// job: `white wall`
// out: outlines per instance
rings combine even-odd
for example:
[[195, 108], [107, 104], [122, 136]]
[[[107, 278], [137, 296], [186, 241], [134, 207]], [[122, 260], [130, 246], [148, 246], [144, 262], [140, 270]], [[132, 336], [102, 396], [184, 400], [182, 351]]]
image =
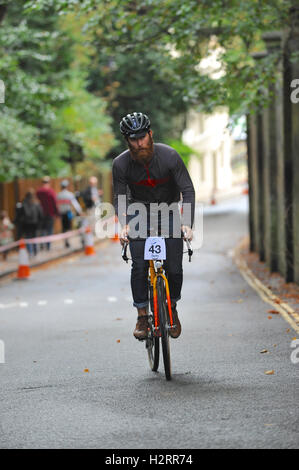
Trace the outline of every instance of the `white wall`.
[[232, 185], [232, 179], [231, 160], [233, 140], [227, 128], [229, 117], [227, 110], [223, 107], [212, 114], [208, 115], [194, 111], [190, 111], [187, 118], [187, 125], [182, 137], [184, 142], [200, 154], [200, 158], [194, 155], [190, 160], [189, 167], [189, 171], [195, 187], [197, 200], [211, 195], [215, 192], [223, 190], [230, 189]]

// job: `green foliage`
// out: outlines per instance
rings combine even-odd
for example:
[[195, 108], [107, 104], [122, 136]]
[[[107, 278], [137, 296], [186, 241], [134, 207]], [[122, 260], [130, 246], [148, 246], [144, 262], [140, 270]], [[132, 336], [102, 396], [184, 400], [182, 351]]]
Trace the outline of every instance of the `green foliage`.
[[[0, 181], [2, 182], [12, 180], [21, 174], [28, 177], [32, 177], [35, 173], [36, 169], [35, 154], [35, 149], [37, 146], [38, 140], [37, 129], [32, 126], [26, 125], [7, 112], [4, 113], [2, 109], [0, 112], [0, 153], [1, 157], [0, 162]], [[21, 154], [23, 158], [19, 158]]]
[[[273, 80], [273, 72], [278, 56], [274, 54], [260, 61], [258, 67], [250, 55], [265, 48], [262, 38], [263, 32], [287, 28], [289, 19], [290, 0], [212, 0], [190, 0], [186, 3], [179, 0], [113, 0], [107, 2], [103, 0], [93, 0], [67, 2], [60, 0], [39, 0], [35, 3], [35, 8], [46, 8], [50, 3], [62, 14], [72, 6], [81, 11], [94, 12], [86, 24], [85, 30], [92, 31], [101, 44], [101, 49], [111, 54], [145, 54], [149, 50], [160, 50], [168, 51], [167, 66], [171, 63], [172, 74], [171, 84], [176, 87], [178, 83], [183, 87], [182, 95], [187, 106], [200, 105], [204, 111], [209, 112], [218, 106], [227, 105], [233, 114], [241, 114], [261, 104], [265, 98], [258, 92], [262, 82], [265, 87]], [[201, 59], [215, 52], [220, 46], [222, 51], [218, 58], [225, 75], [214, 78], [208, 72], [197, 69]]]
[[[139, 0], [45, 0], [25, 1], [17, 0], [13, 2], [0, 2], [0, 74], [8, 89], [6, 106], [1, 110], [7, 122], [14, 122], [20, 144], [26, 152], [25, 167], [17, 165], [20, 175], [33, 171], [38, 174], [48, 168], [53, 175], [66, 171], [66, 164], [74, 165], [85, 158], [98, 160], [109, 154], [113, 156], [124, 147], [119, 135], [118, 124], [122, 116], [134, 110], [141, 110], [149, 114], [155, 134], [155, 140], [178, 139], [181, 129], [179, 118], [192, 106], [207, 113], [222, 105], [229, 107], [231, 113], [236, 117], [264, 105], [271, 96], [259, 92], [273, 82], [279, 53], [272, 53], [256, 62], [250, 54], [266, 49], [262, 37], [264, 32], [287, 28], [289, 19], [290, 0], [200, 0]], [[6, 125], [7, 142], [12, 142], [14, 130], [13, 125]], [[214, 66], [204, 68], [202, 58], [214, 58]], [[7, 145], [2, 147], [5, 159], [9, 158]], [[113, 140], [111, 125], [118, 141]], [[19, 162], [24, 157], [19, 153]]]
[[173, 74], [172, 63], [168, 61], [164, 51], [154, 50], [149, 49], [143, 53], [129, 53], [125, 55], [121, 53], [117, 53], [112, 57], [101, 52], [99, 44], [99, 52], [97, 56], [101, 59], [95, 61], [89, 77], [89, 90], [96, 94], [101, 94], [107, 102], [107, 110], [112, 118], [114, 135], [119, 136], [118, 145], [112, 149], [111, 157], [122, 151], [125, 145], [119, 131], [119, 122], [124, 115], [134, 111], [142, 111], [150, 117], [154, 134], [155, 141], [163, 141], [168, 136], [177, 135], [175, 122], [178, 115], [186, 111], [186, 105], [182, 97], [182, 85], [170, 79]]
[[[69, 173], [69, 165], [73, 163], [74, 145], [81, 160], [89, 157], [102, 159], [113, 143], [113, 137], [103, 102], [99, 97], [95, 98], [86, 91], [84, 78], [90, 57], [82, 52], [84, 41], [79, 23], [80, 34], [78, 30], [78, 22], [73, 18], [60, 18], [53, 5], [47, 4], [49, 8], [24, 12], [24, 2], [19, 0], [5, 4], [5, 10], [0, 6], [0, 77], [6, 86], [5, 106], [1, 105], [1, 178], [10, 179], [17, 177], [38, 177], [47, 172], [53, 176]], [[76, 123], [73, 122], [75, 113], [77, 113]], [[78, 89], [73, 89], [76, 82]], [[82, 16], [82, 21], [88, 20]]]
[[104, 115], [105, 107], [103, 102], [100, 98], [93, 96], [85, 90], [84, 83], [79, 79], [74, 79], [68, 83], [68, 88], [71, 93], [71, 98], [69, 102], [59, 110], [58, 126], [58, 130], [63, 127], [65, 132], [64, 137], [65, 141], [79, 145], [83, 153], [87, 158], [98, 159], [102, 159], [109, 150], [113, 142], [113, 138], [111, 134], [108, 118]]

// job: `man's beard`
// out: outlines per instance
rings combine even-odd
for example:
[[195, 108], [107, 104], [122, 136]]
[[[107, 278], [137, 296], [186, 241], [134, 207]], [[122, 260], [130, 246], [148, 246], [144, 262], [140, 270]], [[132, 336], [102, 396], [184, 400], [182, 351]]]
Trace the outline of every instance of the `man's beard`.
[[145, 146], [140, 149], [136, 149], [131, 145], [129, 141], [128, 140], [128, 144], [130, 151], [131, 155], [133, 159], [134, 160], [143, 164], [147, 164], [152, 158], [154, 153], [154, 147], [153, 140], [152, 136], [149, 135], [149, 145]]

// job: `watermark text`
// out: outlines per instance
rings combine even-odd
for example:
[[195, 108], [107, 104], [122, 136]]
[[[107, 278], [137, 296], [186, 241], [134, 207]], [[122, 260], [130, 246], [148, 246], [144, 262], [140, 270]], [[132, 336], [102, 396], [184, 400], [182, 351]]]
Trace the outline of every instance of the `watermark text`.
[[294, 339], [291, 343], [291, 348], [295, 348], [294, 351], [292, 351], [290, 358], [291, 358], [291, 362], [294, 364], [298, 364], [299, 362], [299, 339]]
[[292, 103], [295, 104], [299, 103], [299, 79], [293, 79], [291, 83], [291, 88], [295, 88], [294, 89], [291, 94], [290, 98]]

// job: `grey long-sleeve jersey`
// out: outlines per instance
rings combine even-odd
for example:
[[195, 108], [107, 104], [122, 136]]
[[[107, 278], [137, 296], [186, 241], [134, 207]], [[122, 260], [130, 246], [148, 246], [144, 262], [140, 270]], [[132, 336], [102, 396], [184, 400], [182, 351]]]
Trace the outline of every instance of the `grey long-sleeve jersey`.
[[[194, 220], [195, 198], [195, 193], [192, 181], [185, 165], [178, 153], [171, 147], [160, 143], [154, 144], [154, 154], [152, 159], [147, 166], [133, 160], [129, 150], [126, 150], [113, 160], [112, 174], [113, 172], [114, 204], [116, 212], [122, 225], [126, 222], [126, 217], [118, 211], [118, 195], [127, 195], [127, 205], [136, 202], [141, 202], [147, 205], [151, 203], [166, 203], [169, 205], [180, 200], [180, 194], [182, 194], [183, 208], [187, 202], [191, 205], [191, 225]], [[183, 219], [182, 223], [185, 223], [183, 214]]]

